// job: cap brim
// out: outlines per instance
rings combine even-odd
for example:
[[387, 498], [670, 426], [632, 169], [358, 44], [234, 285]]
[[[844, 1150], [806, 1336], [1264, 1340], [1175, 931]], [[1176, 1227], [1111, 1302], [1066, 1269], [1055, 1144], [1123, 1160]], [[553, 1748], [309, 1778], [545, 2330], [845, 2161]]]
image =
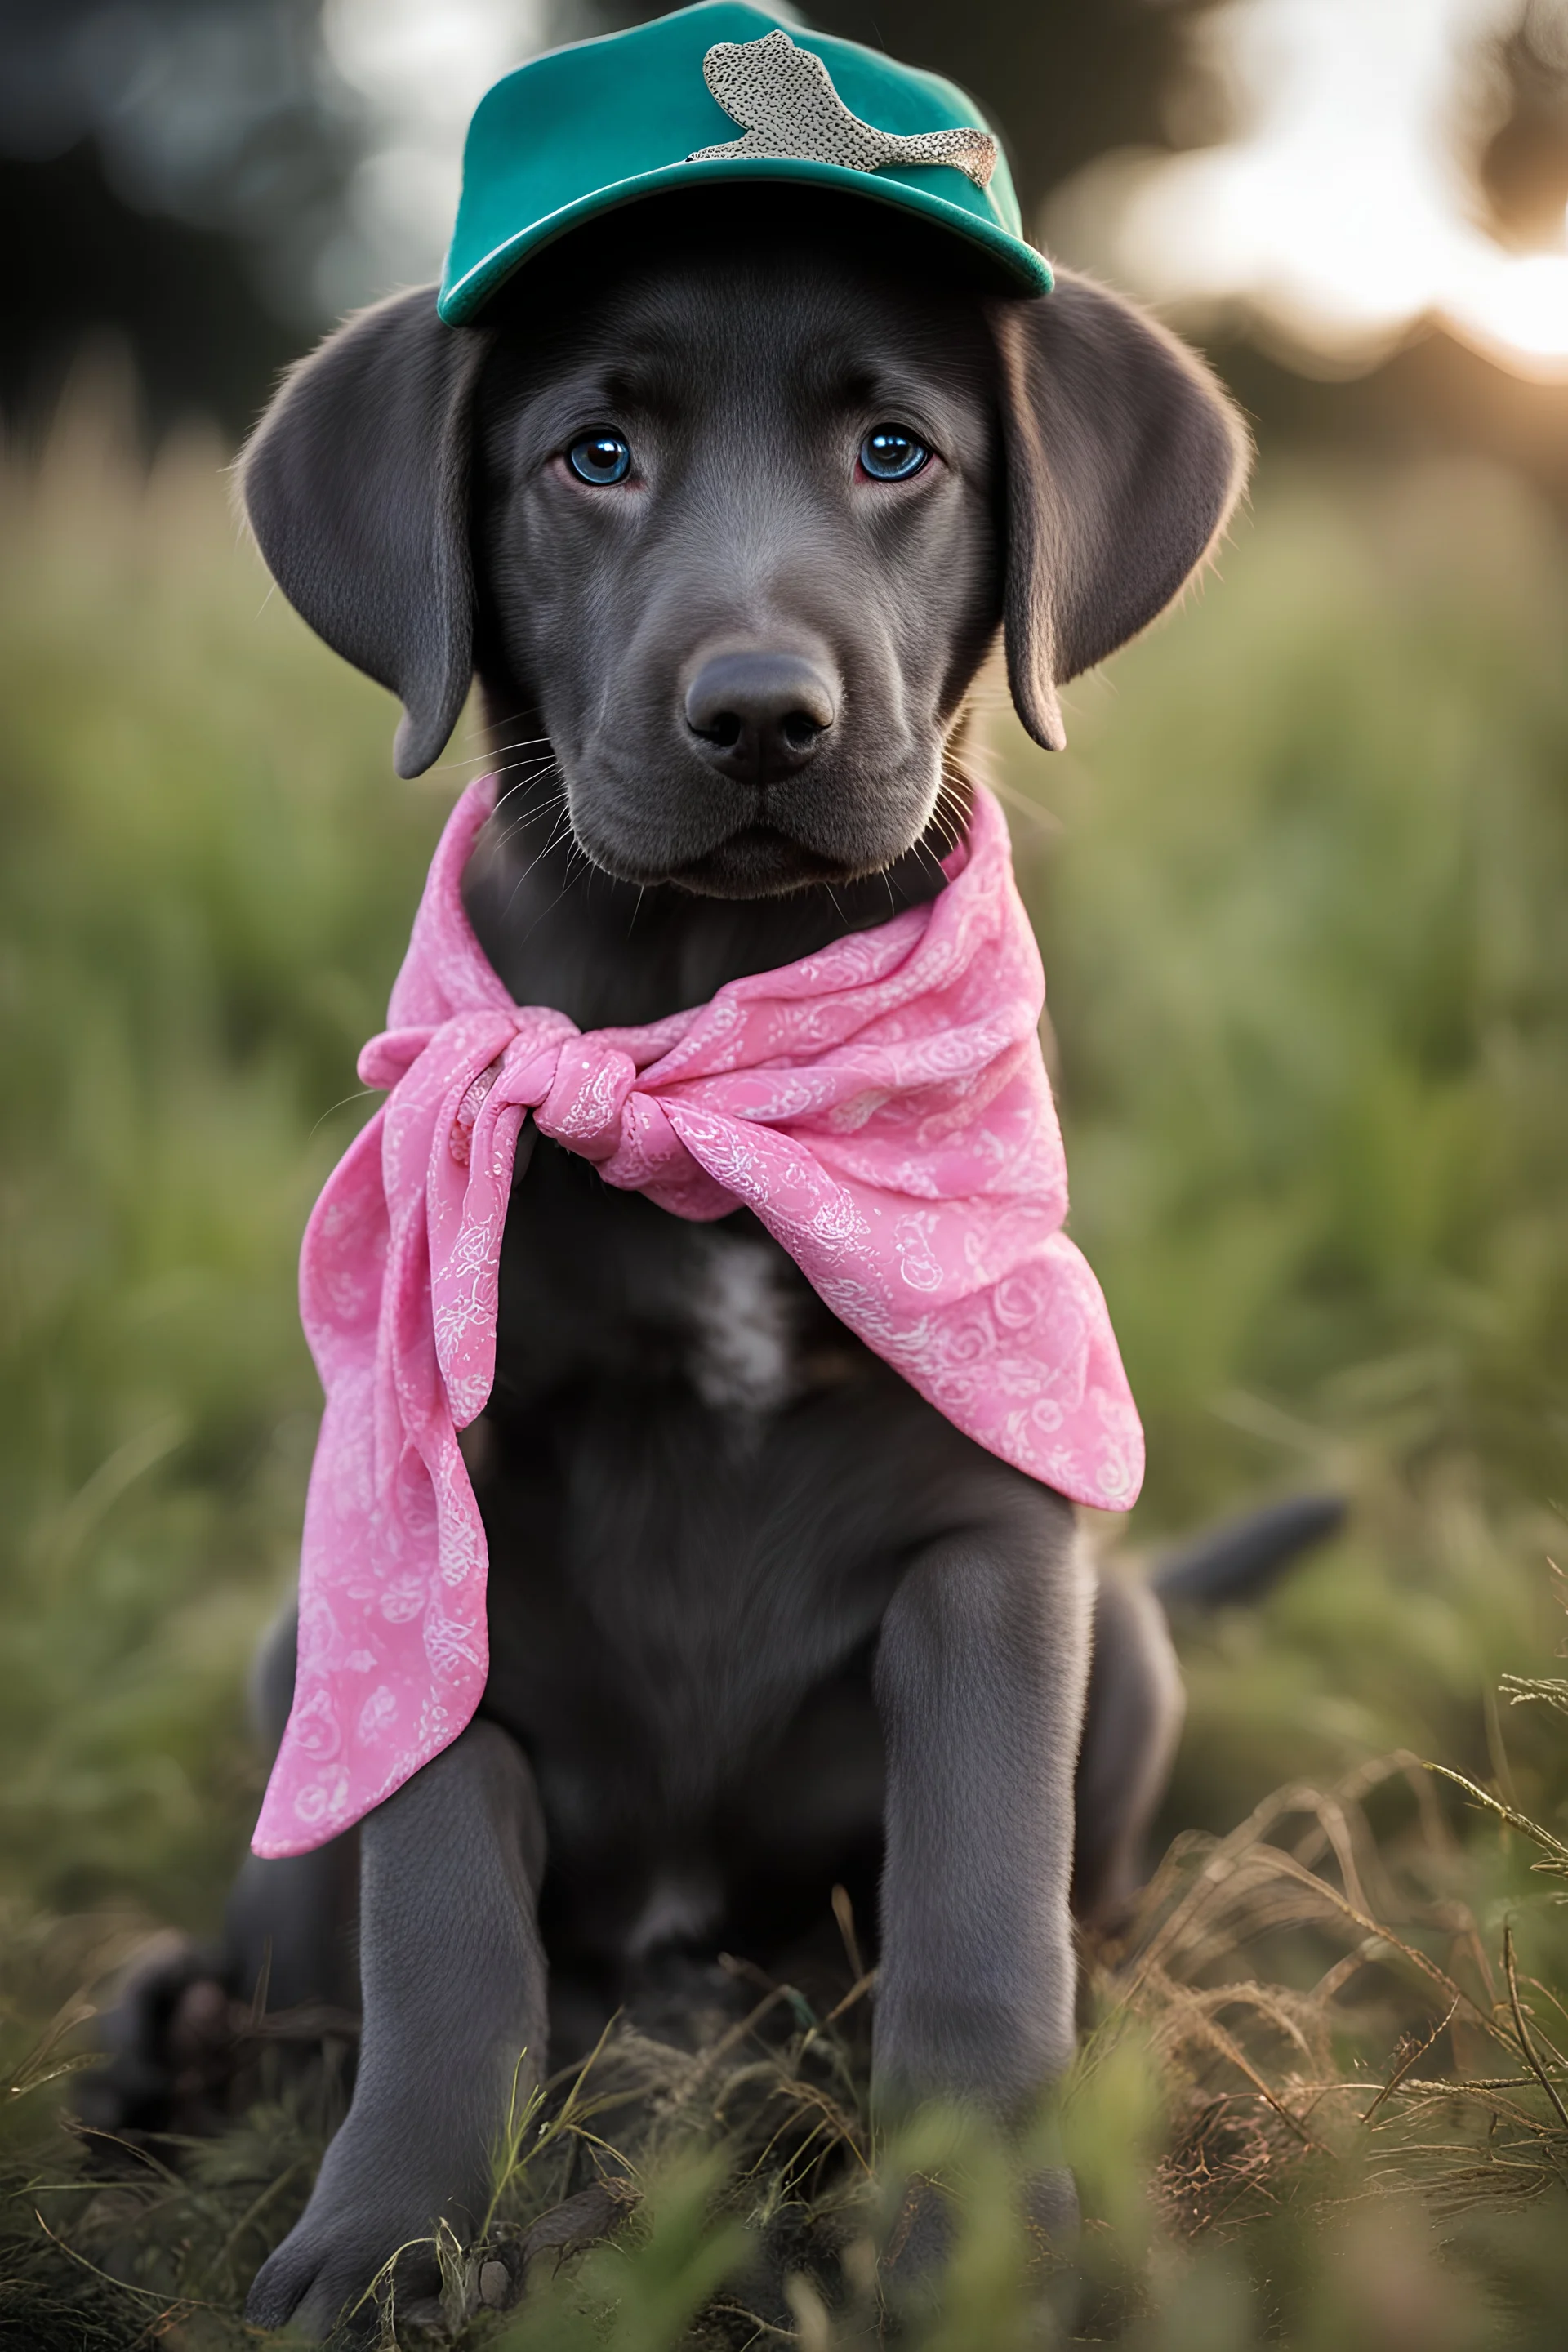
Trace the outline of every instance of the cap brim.
[[868, 173], [810, 159], [746, 157], [681, 162], [605, 185], [543, 217], [493, 247], [454, 282], [441, 289], [437, 310], [447, 325], [468, 324], [492, 294], [531, 256], [590, 220], [645, 198], [696, 185], [740, 182], [806, 183], [900, 211], [961, 240], [972, 249], [984, 280], [996, 292], [1037, 297], [1052, 290], [1053, 274], [1044, 256], [1003, 227], [990, 224], [921, 183], [950, 167], [931, 167], [905, 173]]

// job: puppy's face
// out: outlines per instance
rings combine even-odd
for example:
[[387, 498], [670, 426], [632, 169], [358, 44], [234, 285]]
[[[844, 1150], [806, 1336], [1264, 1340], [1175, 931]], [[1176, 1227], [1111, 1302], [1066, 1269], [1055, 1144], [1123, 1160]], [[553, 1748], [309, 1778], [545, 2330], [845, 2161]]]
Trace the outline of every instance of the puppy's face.
[[737, 898], [864, 875], [893, 864], [924, 835], [940, 800], [945, 739], [1002, 614], [994, 347], [975, 299], [893, 283], [842, 257], [784, 245], [760, 257], [718, 253], [647, 260], [530, 334], [501, 325], [477, 394], [472, 508], [480, 614], [480, 667], [495, 707], [532, 708], [551, 741], [575, 837], [595, 864], [618, 877]]
[[413, 776], [438, 759], [479, 675], [500, 744], [546, 735], [577, 839], [595, 864], [619, 877], [741, 899], [887, 869], [939, 825], [944, 747], [973, 675], [1001, 622], [1012, 695], [1023, 725], [1044, 746], [1064, 740], [1057, 686], [1114, 650], [1168, 604], [1222, 529], [1245, 472], [1246, 440], [1212, 378], [1158, 326], [1090, 282], [1062, 273], [1048, 297], [999, 299], [978, 289], [956, 241], [864, 198], [763, 184], [670, 194], [609, 213], [521, 266], [469, 328], [445, 328], [429, 289], [396, 297], [352, 320], [289, 375], [244, 461], [244, 499], [259, 544], [284, 593], [330, 645], [403, 700], [395, 764]]

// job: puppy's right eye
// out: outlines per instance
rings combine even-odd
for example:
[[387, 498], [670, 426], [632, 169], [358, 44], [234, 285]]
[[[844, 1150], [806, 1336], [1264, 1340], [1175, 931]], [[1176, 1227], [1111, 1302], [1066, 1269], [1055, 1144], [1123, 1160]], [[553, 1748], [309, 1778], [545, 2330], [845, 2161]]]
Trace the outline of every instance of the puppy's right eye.
[[566, 456], [571, 471], [584, 483], [598, 487], [612, 486], [624, 480], [630, 472], [632, 461], [629, 446], [623, 437], [612, 432], [597, 432], [585, 436], [572, 446]]

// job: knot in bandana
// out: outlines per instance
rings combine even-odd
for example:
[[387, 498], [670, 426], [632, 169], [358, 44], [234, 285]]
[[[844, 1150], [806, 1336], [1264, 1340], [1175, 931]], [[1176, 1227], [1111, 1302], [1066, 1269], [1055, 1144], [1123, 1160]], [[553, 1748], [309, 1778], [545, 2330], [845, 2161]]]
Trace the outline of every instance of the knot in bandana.
[[494, 1383], [500, 1251], [522, 1122], [595, 1165], [603, 1181], [695, 1222], [750, 1208], [843, 1323], [976, 1443], [1073, 1500], [1128, 1509], [1142, 1476], [1142, 1439], [1099, 1285], [1061, 1227], [1067, 1210], [1066, 1164], [1037, 1037], [1045, 982], [1013, 879], [1005, 821], [984, 789], [938, 897], [779, 970], [727, 982], [709, 1003], [640, 1026], [584, 1033], [562, 1012], [516, 1005], [480, 948], [461, 902], [462, 872], [495, 796], [488, 777], [468, 788], [442, 835], [389, 1010], [392, 1025], [363, 1051], [360, 1076], [389, 1096], [330, 1177], [307, 1228], [300, 1274], [302, 1318], [327, 1397], [304, 1518], [296, 1696], [253, 1843], [264, 1856], [309, 1851], [361, 1818], [460, 1734], [482, 1698], [488, 1665], [485, 1532], [457, 1437], [484, 1409]]

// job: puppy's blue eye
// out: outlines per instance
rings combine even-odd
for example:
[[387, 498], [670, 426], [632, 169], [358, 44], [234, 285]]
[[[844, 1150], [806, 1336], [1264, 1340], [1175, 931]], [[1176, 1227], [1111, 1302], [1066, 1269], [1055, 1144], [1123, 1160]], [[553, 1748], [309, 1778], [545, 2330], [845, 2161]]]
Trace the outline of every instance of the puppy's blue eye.
[[924, 468], [930, 454], [926, 447], [906, 430], [892, 425], [880, 425], [866, 436], [859, 451], [860, 465], [874, 480], [899, 481], [910, 478]]
[[624, 480], [631, 470], [632, 458], [628, 444], [617, 434], [603, 431], [586, 436], [570, 447], [567, 460], [573, 473], [583, 482], [595, 486], [612, 486]]

